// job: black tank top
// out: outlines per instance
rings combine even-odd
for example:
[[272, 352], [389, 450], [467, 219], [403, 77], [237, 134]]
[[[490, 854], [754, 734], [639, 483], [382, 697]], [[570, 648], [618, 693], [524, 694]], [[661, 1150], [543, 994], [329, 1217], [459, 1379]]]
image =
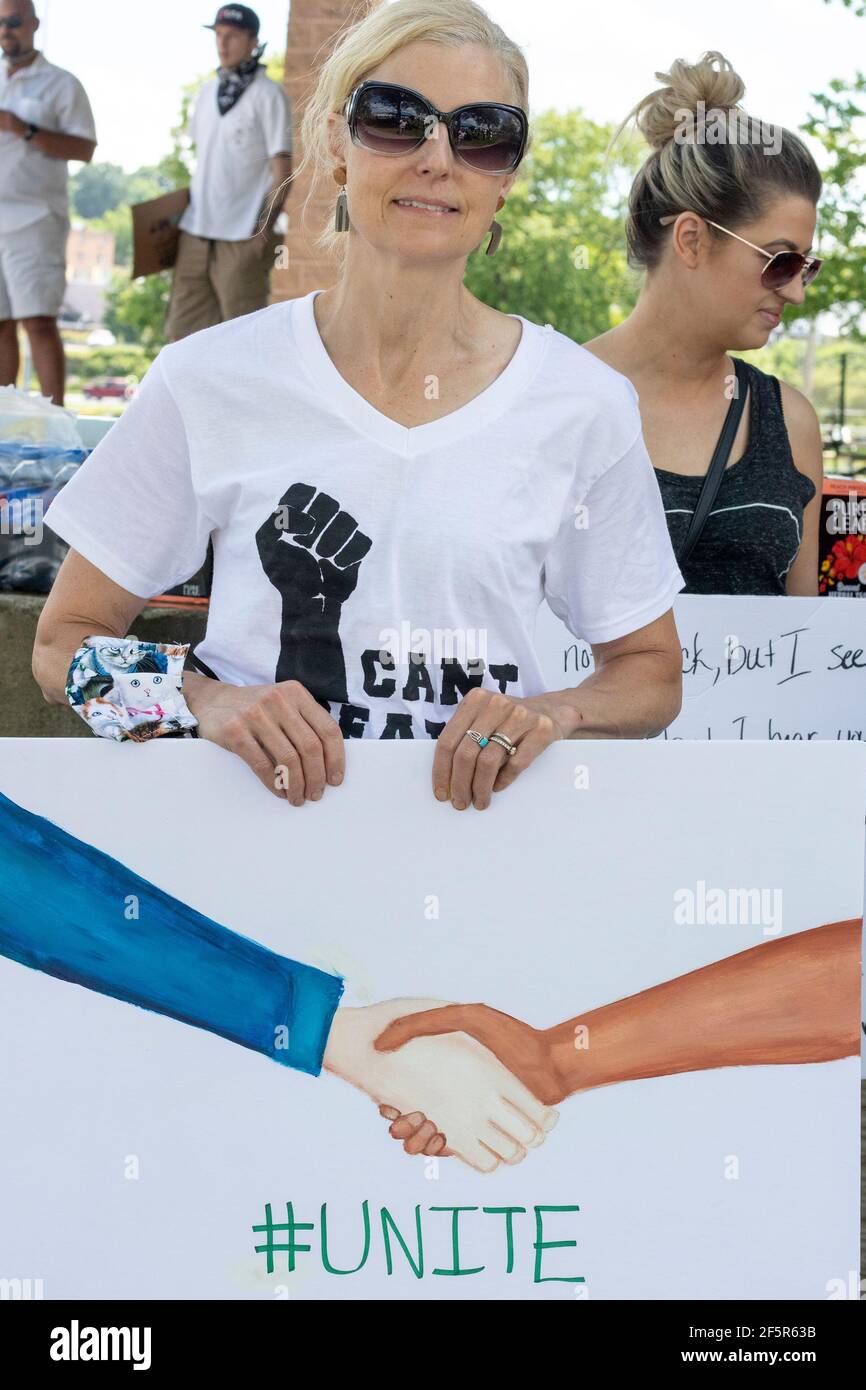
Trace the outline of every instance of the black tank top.
[[[687, 593], [784, 595], [787, 575], [802, 542], [804, 509], [816, 494], [815, 484], [795, 467], [784, 420], [779, 380], [746, 363], [750, 390], [749, 438], [745, 455], [726, 469], [713, 508], [689, 559], [681, 568]], [[703, 482], [703, 476], [693, 477], [655, 468], [674, 551], [682, 546]]]

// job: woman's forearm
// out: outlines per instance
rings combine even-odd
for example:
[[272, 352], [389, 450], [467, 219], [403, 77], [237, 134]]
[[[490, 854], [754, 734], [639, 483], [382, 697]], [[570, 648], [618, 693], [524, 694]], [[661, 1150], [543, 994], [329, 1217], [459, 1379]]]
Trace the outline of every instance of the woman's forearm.
[[819, 1062], [852, 1055], [859, 1050], [860, 919], [849, 919], [773, 940], [578, 1017], [547, 1031], [546, 1036], [561, 1098], [592, 1087], [665, 1074], [731, 1066]]
[[609, 660], [577, 686], [526, 698], [523, 703], [545, 711], [564, 729], [566, 738], [646, 738], [658, 734], [673, 721], [681, 707], [681, 677], [678, 671], [672, 671], [670, 660], [665, 656], [652, 652], [626, 654]]
[[[32, 656], [32, 674], [46, 701], [51, 704], [67, 705], [66, 685], [70, 664], [75, 653], [87, 637], [97, 632], [92, 622], [70, 620], [55, 626], [49, 637], [41, 636], [38, 628]], [[100, 635], [122, 636], [123, 634], [111, 632], [108, 628], [101, 628]]]

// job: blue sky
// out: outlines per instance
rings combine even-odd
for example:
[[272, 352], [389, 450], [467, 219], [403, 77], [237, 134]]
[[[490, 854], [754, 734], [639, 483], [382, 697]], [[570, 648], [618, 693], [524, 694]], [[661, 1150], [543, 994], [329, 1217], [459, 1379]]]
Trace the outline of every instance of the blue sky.
[[[533, 108], [581, 106], [595, 120], [621, 119], [637, 99], [655, 85], [654, 74], [679, 56], [692, 60], [708, 47], [721, 50], [734, 64], [746, 82], [746, 104], [750, 112], [770, 122], [796, 127], [807, 112], [810, 92], [824, 89], [831, 78], [852, 76], [857, 65], [866, 66], [866, 18], [857, 19], [838, 2], [826, 6], [821, 0], [731, 0], [715, 6], [690, 6], [679, 0], [614, 0], [592, 5], [572, 0], [488, 0], [487, 11], [524, 47], [530, 66]], [[133, 169], [168, 152], [183, 83], [214, 67], [213, 36], [201, 26], [213, 19], [217, 6], [197, 0], [36, 0], [44, 24], [38, 42], [52, 61], [73, 71], [84, 82], [95, 110], [99, 140], [97, 157]], [[255, 5], [271, 52], [284, 49], [289, 0], [259, 0]]]

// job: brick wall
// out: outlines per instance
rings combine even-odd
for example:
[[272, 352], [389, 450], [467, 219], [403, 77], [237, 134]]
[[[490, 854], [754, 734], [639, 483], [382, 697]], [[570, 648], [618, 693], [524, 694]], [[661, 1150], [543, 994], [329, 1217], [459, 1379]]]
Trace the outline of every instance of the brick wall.
[[[285, 86], [292, 105], [295, 131], [294, 165], [301, 163], [302, 151], [299, 132], [302, 115], [314, 83], [315, 74], [343, 27], [353, 22], [378, 5], [379, 0], [292, 0], [288, 28], [285, 73]], [[287, 203], [290, 225], [285, 241], [288, 252], [288, 268], [275, 270], [272, 277], [271, 298], [277, 300], [299, 297], [316, 288], [326, 288], [336, 280], [336, 264], [313, 246], [312, 239], [327, 218], [333, 216], [338, 189], [336, 183], [327, 188], [321, 182], [317, 196], [309, 202], [303, 229], [300, 224], [300, 211], [309, 189], [309, 178], [293, 182]]]

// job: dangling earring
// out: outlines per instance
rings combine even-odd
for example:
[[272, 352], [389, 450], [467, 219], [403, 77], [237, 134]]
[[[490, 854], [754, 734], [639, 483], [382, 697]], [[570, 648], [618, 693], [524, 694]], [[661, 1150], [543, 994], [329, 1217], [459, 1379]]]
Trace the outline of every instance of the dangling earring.
[[346, 191], [344, 186], [346, 182], [346, 168], [336, 168], [333, 172], [334, 179], [341, 187], [336, 203], [334, 224], [336, 232], [347, 232], [350, 226]]
[[[494, 219], [490, 225], [491, 237], [486, 249], [485, 254], [489, 256], [495, 255], [502, 238], [502, 228], [499, 222]], [[496, 211], [498, 211], [504, 206], [505, 200], [501, 195], [496, 205]]]

